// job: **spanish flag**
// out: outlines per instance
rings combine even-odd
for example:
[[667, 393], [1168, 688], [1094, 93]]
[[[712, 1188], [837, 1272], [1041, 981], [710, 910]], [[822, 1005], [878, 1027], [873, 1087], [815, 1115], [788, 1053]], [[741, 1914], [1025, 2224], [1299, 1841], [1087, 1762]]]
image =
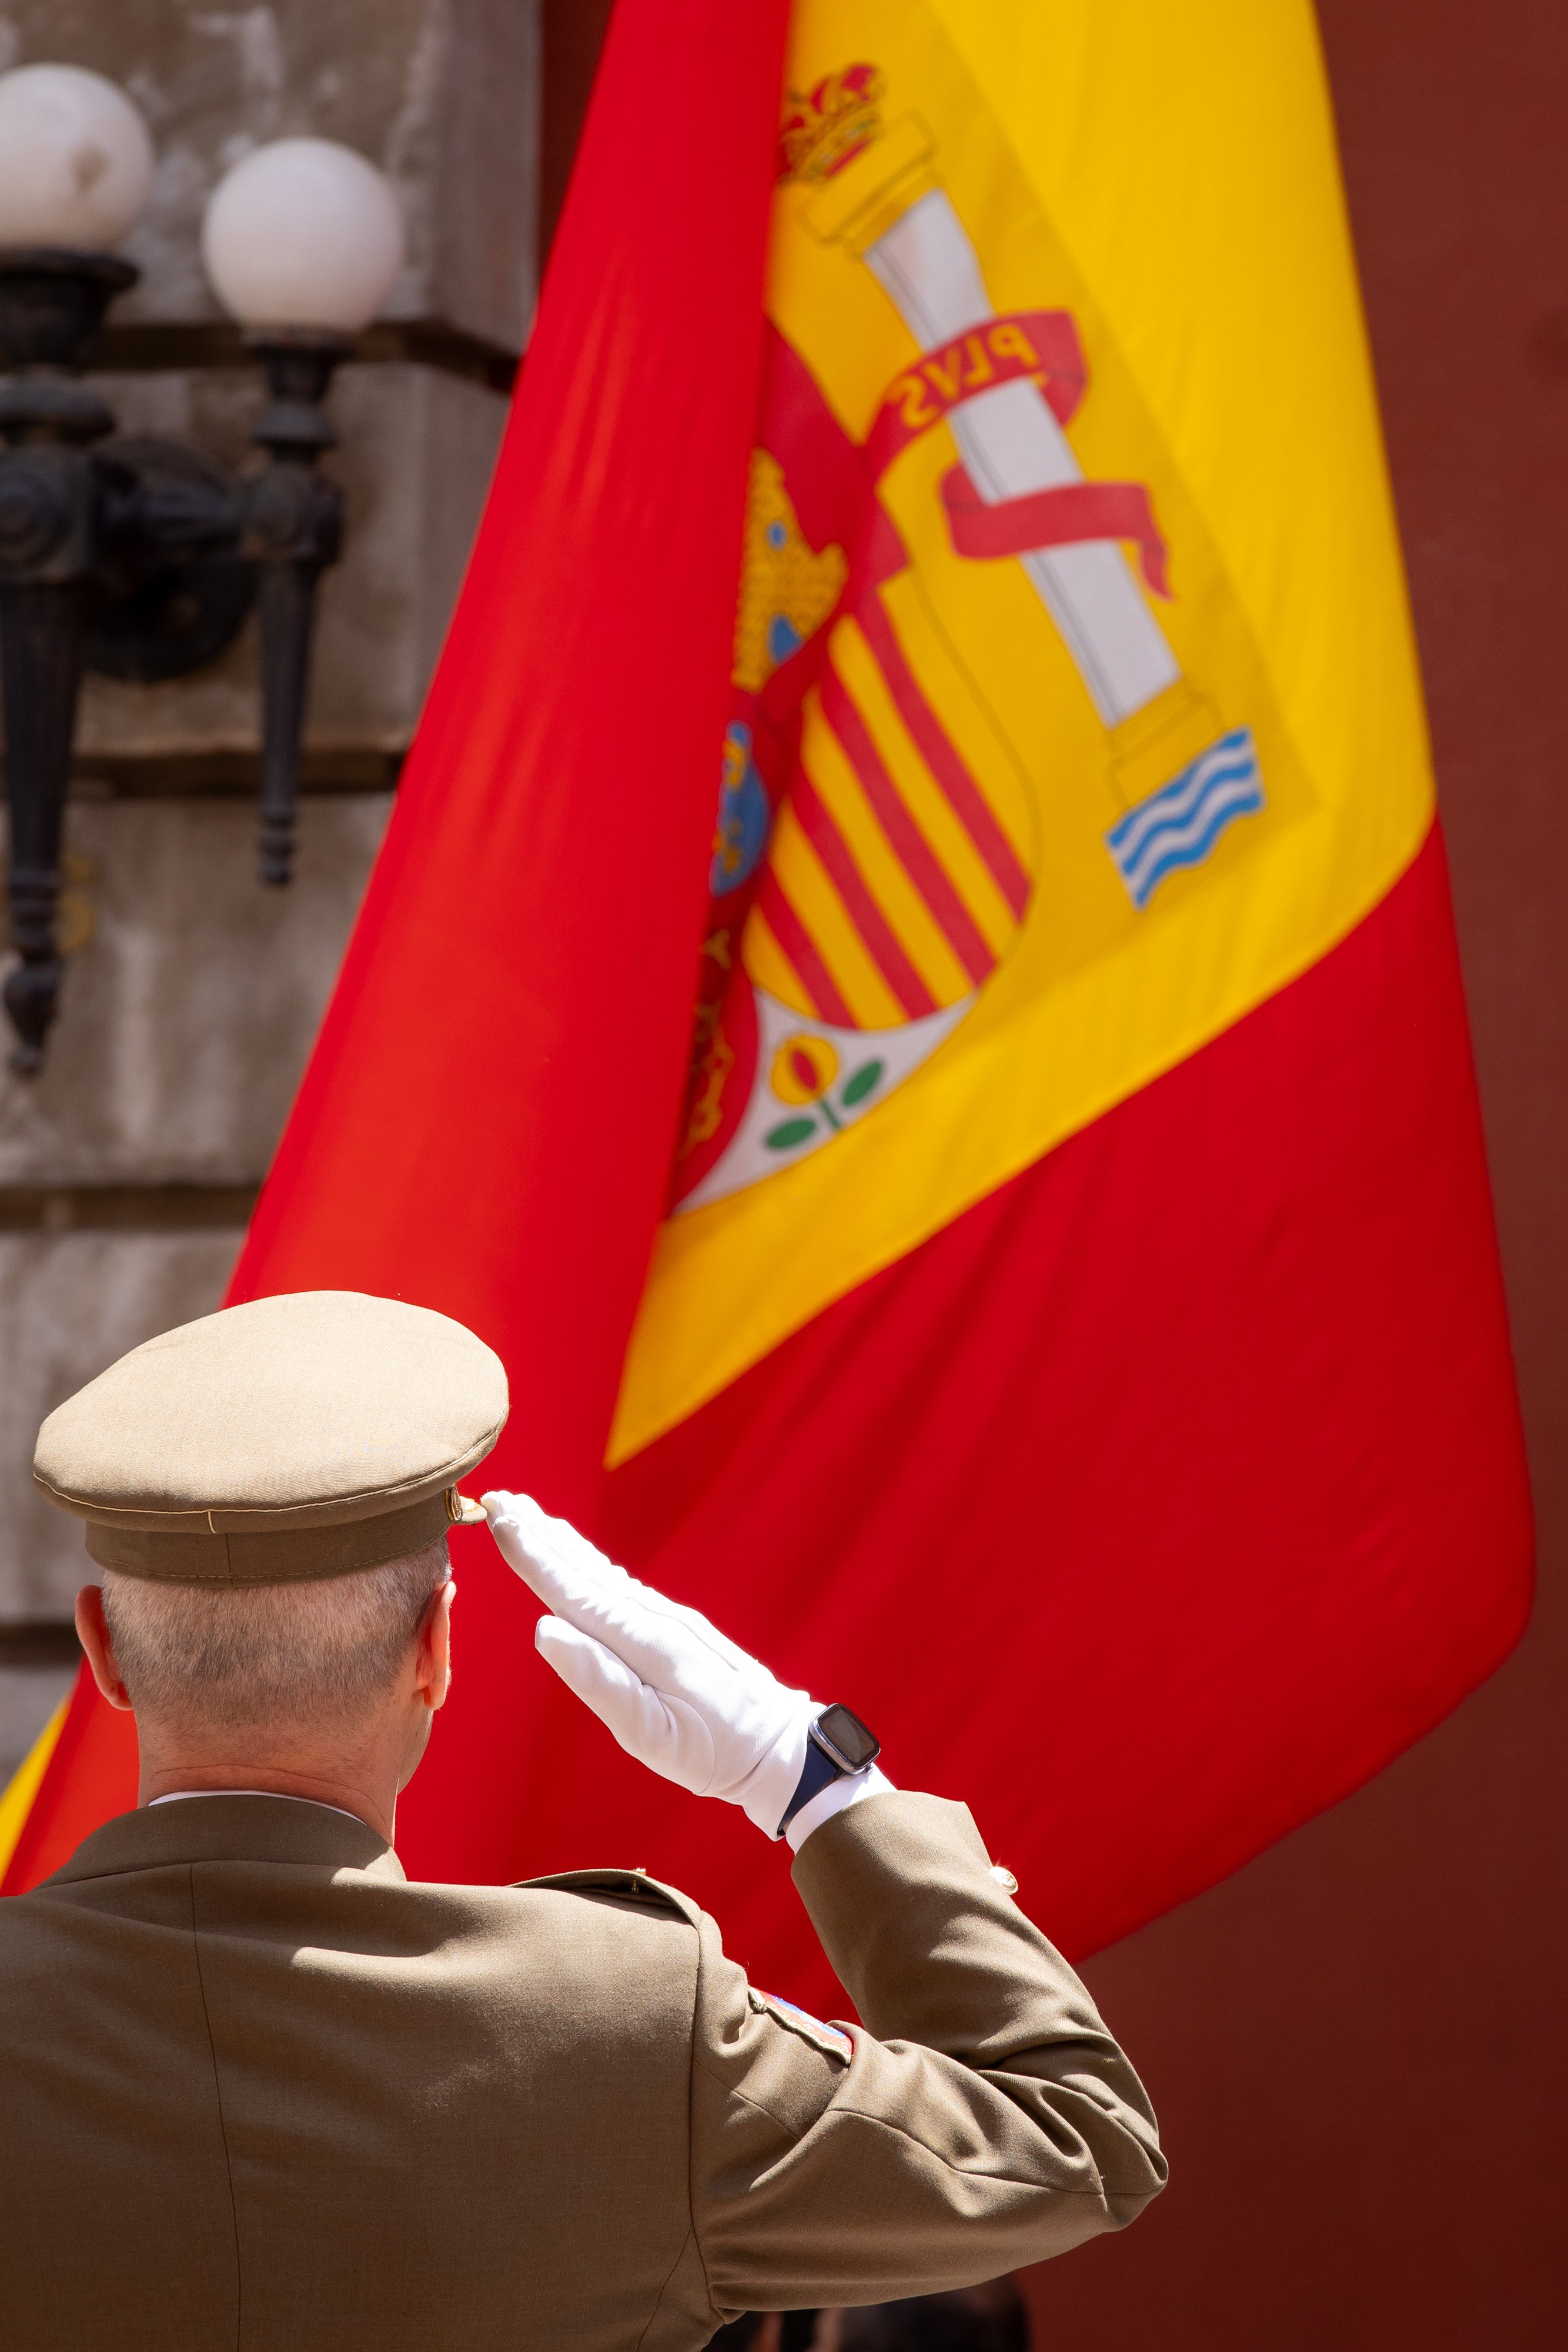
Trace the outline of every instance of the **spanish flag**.
[[[1308, 0], [619, 0], [521, 390], [465, 589], [342, 978], [235, 1280], [234, 1297], [326, 1285], [392, 1292], [462, 1317], [507, 1359], [517, 1403], [493, 1475], [577, 1517], [616, 1556], [880, 1732], [894, 1779], [965, 1799], [1051, 1932], [1082, 1953], [1201, 1888], [1359, 1783], [1443, 1716], [1513, 1644], [1529, 1605], [1530, 1517], [1473, 1078], [1409, 623], [1321, 62]], [[752, 1962], [810, 1991], [820, 1967], [777, 1858], [747, 1825], [643, 1775], [530, 1658], [528, 1596], [462, 1535], [457, 1690], [399, 1823], [412, 1872], [496, 1880], [597, 1859], [636, 1863], [705, 1893]], [[35, 1877], [80, 1828], [97, 1705], [80, 1695], [29, 1801], [7, 1884]], [[130, 1801], [121, 1735], [92, 1790], [100, 1811]]]

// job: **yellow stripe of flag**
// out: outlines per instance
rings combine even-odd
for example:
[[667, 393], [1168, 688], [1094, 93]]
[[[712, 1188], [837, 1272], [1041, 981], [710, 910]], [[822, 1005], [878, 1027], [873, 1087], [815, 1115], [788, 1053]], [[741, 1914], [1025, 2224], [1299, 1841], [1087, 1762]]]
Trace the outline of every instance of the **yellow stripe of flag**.
[[0, 1798], [0, 1880], [8, 1868], [64, 1726], [70, 1701], [68, 1691], [55, 1710]]

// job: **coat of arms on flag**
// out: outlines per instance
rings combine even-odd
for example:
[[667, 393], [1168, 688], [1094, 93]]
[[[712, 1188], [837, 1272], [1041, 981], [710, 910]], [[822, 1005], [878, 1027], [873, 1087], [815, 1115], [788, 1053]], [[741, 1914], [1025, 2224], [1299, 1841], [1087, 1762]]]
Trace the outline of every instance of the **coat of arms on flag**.
[[[1431, 807], [1419, 758], [1383, 779], [1382, 824], [1348, 859], [1331, 850], [1347, 781], [1310, 773], [1281, 705], [1266, 646], [1110, 321], [933, 12], [881, 0], [798, 8], [781, 122], [758, 445], [754, 452], [686, 1126], [673, 1176], [673, 1206], [621, 1406], [616, 1452], [632, 1449], [694, 1402], [716, 1367], [704, 1305], [745, 1294], [759, 1310], [753, 1355], [844, 1286], [842, 1219], [818, 1266], [808, 1216], [792, 1234], [787, 1289], [768, 1317], [752, 1269], [777, 1248], [773, 1213], [744, 1196], [859, 1129], [901, 1129], [895, 1173], [856, 1200], [853, 1270], [863, 1275], [1234, 1018], [1327, 946], [1397, 867]], [[956, 1113], [992, 1147], [956, 1156], [933, 1145]], [[663, 1276], [701, 1260], [706, 1280]]]
[[[1063, 824], [1099, 838], [1135, 916], [1174, 874], [1207, 864], [1236, 821], [1311, 800], [1235, 595], [1111, 341], [1038, 206], [1013, 185], [999, 134], [977, 156], [978, 114], [966, 124], [965, 216], [944, 172], [941, 142], [917, 108], [953, 89], [904, 17], [896, 75], [868, 60], [830, 70], [786, 100], [760, 440], [751, 475], [725, 768], [693, 1101], [676, 1199], [692, 1209], [776, 1171], [865, 1115], [947, 1039], [1030, 921], [1036, 878], [1048, 930]], [[1175, 614], [1170, 549], [1146, 480], [1089, 478], [1067, 430], [1087, 399], [1101, 412], [1099, 439], [1147, 468], [1181, 530], [1175, 564], [1197, 624]], [[1071, 961], [1134, 949], [1139, 928], [1108, 890]], [[990, 278], [1033, 292], [1036, 307], [1003, 312]], [[1068, 968], [1060, 937], [1045, 945], [1045, 971]]]

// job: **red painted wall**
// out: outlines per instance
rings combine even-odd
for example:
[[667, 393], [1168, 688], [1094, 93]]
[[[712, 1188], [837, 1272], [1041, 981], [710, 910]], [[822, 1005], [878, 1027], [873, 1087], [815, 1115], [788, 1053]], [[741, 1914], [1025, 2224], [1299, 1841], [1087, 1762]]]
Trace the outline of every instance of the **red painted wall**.
[[1568, 2102], [1568, 10], [1560, 0], [1319, 0], [1428, 696], [1538, 1507], [1542, 1587], [1532, 1633], [1494, 1682], [1376, 1783], [1202, 1899], [1102, 1956], [1086, 1973], [1150, 2084], [1173, 2164], [1172, 2188], [1135, 2231], [1029, 2275], [1038, 2342], [1063, 2352], [1530, 2352], [1564, 2340], [1568, 2260], [1563, 2119]]

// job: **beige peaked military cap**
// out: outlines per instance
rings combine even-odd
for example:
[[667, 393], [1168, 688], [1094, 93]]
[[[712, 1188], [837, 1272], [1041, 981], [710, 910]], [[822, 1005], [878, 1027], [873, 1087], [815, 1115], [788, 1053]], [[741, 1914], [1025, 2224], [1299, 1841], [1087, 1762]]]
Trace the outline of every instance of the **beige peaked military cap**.
[[99, 1565], [150, 1579], [244, 1586], [319, 1579], [374, 1567], [422, 1549], [465, 1514], [456, 1484], [491, 1452], [507, 1414], [507, 1377], [498, 1356], [456, 1320], [411, 1304], [350, 1291], [314, 1291], [258, 1299], [174, 1328], [131, 1351], [52, 1413], [40, 1430], [34, 1464], [35, 1483], [52, 1502], [85, 1519], [88, 1551]]

